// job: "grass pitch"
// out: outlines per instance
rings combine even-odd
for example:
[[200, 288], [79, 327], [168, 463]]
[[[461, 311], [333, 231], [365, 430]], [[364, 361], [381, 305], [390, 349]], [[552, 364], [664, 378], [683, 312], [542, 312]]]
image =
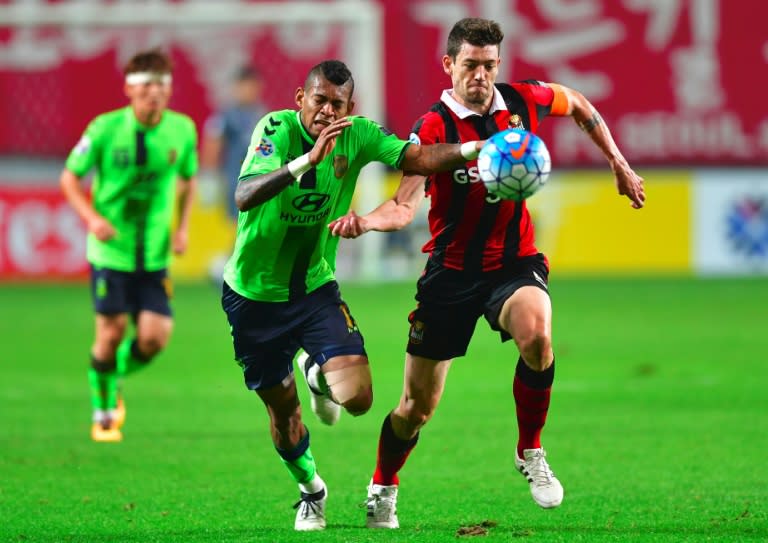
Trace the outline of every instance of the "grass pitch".
[[400, 476], [399, 531], [367, 531], [362, 503], [373, 466], [380, 422], [399, 397], [408, 312], [412, 307], [413, 284], [341, 286], [365, 337], [374, 375], [375, 403], [368, 415], [355, 419], [345, 415], [335, 428], [324, 427], [305, 409], [319, 470], [329, 485], [328, 528], [324, 533], [296, 534], [292, 529], [297, 489], [271, 447], [264, 408], [256, 396], [245, 390], [238, 367], [233, 362], [228, 329], [215, 289], [208, 285], [178, 286], [175, 303], [177, 322], [171, 345], [152, 367], [126, 381], [127, 421], [122, 444], [91, 443], [86, 371], [93, 324], [86, 286], [3, 285], [0, 295], [0, 542], [424, 542], [461, 540], [550, 542], [655, 541], [764, 541], [768, 539], [768, 471], [763, 463], [768, 444], [768, 279], [731, 280], [563, 279], [552, 279], [557, 372], [544, 440], [551, 464], [566, 489], [562, 507], [545, 512], [533, 504], [525, 480], [514, 471], [512, 457], [516, 434], [511, 386], [517, 354], [513, 344], [502, 345], [481, 320], [467, 356], [454, 362], [442, 403]]

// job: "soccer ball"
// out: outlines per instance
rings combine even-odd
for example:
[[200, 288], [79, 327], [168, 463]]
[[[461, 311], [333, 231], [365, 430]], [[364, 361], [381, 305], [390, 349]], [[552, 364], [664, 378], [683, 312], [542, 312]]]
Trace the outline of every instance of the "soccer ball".
[[537, 192], [547, 181], [551, 168], [550, 155], [543, 141], [533, 133], [517, 129], [510, 129], [496, 133], [488, 140], [480, 151], [477, 161], [478, 173], [488, 192], [502, 199], [517, 201], [523, 201]]

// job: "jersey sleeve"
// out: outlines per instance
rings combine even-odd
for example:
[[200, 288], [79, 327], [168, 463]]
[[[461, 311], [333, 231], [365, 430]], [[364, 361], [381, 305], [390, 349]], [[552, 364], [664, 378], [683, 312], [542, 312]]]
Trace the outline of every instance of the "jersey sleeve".
[[410, 135], [409, 140], [414, 143], [421, 145], [428, 145], [441, 142], [444, 142], [442, 136], [442, 119], [438, 114], [430, 112], [423, 115], [415, 122]]
[[183, 179], [187, 180], [193, 177], [197, 172], [198, 168], [197, 133], [195, 125], [191, 119], [187, 118], [186, 121], [185, 131], [187, 135], [185, 148], [182, 155], [179, 167], [179, 174]]
[[104, 126], [105, 122], [102, 117], [97, 117], [89, 124], [79, 140], [70, 153], [65, 163], [65, 167], [77, 176], [81, 178], [85, 176], [97, 162], [100, 154], [101, 144], [101, 139], [104, 133]]
[[364, 117], [352, 117], [356, 135], [360, 140], [361, 157], [365, 163], [377, 161], [385, 164], [393, 168], [399, 169], [404, 153], [410, 142], [401, 139], [377, 123]]
[[287, 161], [288, 152], [290, 147], [290, 139], [291, 125], [285, 116], [272, 112], [261, 118], [254, 129], [246, 156], [242, 164], [239, 177], [240, 180], [246, 178], [271, 172], [283, 166]]

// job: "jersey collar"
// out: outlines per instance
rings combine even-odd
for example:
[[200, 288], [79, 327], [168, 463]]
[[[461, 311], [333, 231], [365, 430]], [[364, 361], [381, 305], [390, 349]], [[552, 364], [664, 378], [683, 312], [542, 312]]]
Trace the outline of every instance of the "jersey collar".
[[[445, 89], [441, 96], [441, 101], [461, 119], [464, 119], [474, 115], [479, 116], [481, 115], [474, 111], [461, 104], [454, 98], [452, 89]], [[507, 109], [506, 105], [502, 96], [498, 89], [494, 85], [493, 90], [493, 99], [488, 114], [490, 115], [498, 111]]]
[[301, 131], [302, 137], [309, 143], [314, 145], [315, 141], [308, 133], [303, 125], [300, 113], [300, 111], [296, 111], [296, 118]]

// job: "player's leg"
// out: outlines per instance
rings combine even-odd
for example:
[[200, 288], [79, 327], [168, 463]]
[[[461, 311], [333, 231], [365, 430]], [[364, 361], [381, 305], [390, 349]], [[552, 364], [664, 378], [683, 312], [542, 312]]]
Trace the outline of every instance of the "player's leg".
[[398, 473], [405, 463], [418, 441], [420, 430], [432, 417], [444, 390], [445, 380], [452, 360], [439, 361], [406, 354], [406, 360], [403, 392], [398, 406], [385, 417], [381, 428], [377, 454], [376, 467], [368, 488], [367, 505], [367, 527], [372, 528], [399, 528], [399, 522], [397, 517], [396, 504], [399, 485]]
[[126, 274], [107, 269], [91, 267], [90, 283], [93, 306], [96, 314], [94, 342], [91, 348], [91, 362], [88, 374], [93, 417], [91, 436], [96, 441], [120, 441], [122, 437], [117, 409], [118, 405], [118, 374], [116, 368], [116, 350], [125, 333], [128, 321], [129, 306], [127, 302]]
[[166, 269], [155, 272], [148, 272], [133, 274], [130, 295], [135, 321], [135, 337], [125, 337], [118, 348], [117, 357], [118, 372], [122, 377], [146, 367], [156, 355], [164, 349], [168, 342], [173, 328], [172, 310], [170, 306], [171, 286]]
[[309, 431], [302, 422], [300, 407], [293, 374], [280, 383], [267, 389], [255, 390], [266, 406], [270, 419], [270, 431], [275, 449], [294, 480], [299, 485], [300, 499], [294, 506], [297, 510], [294, 529], [303, 531], [324, 529], [326, 525], [325, 516], [325, 505], [327, 497], [327, 487], [318, 474], [314, 458], [311, 452]]
[[117, 355], [118, 367], [121, 376], [129, 375], [146, 367], [166, 346], [170, 338], [173, 327], [173, 318], [167, 315], [145, 310], [139, 312], [136, 319], [135, 337], [124, 339], [119, 346]]
[[118, 376], [116, 366], [115, 355], [117, 347], [124, 334], [127, 324], [127, 315], [123, 314], [111, 315], [96, 314], [95, 336], [91, 351], [91, 366], [88, 373], [92, 408], [93, 412], [91, 434], [94, 441], [120, 441], [122, 437], [119, 418], [117, 413], [118, 403]]
[[312, 293], [304, 303], [307, 316], [302, 325], [300, 342], [308, 356], [298, 358], [309, 387], [313, 410], [325, 424], [334, 424], [338, 418], [341, 406], [354, 417], [366, 413], [370, 408], [373, 398], [371, 374], [362, 336], [348, 306], [341, 298], [336, 283], [332, 282]]
[[552, 314], [550, 298], [546, 287], [547, 267], [540, 258], [531, 258], [522, 263], [521, 278], [500, 287], [496, 293], [497, 297], [509, 293], [498, 314], [498, 321], [492, 325], [512, 337], [517, 345], [520, 355], [517, 364], [513, 386], [519, 435], [516, 450], [516, 466], [529, 482], [534, 500], [540, 506], [546, 508], [556, 507], [561, 503], [563, 495], [562, 486], [551, 470], [545, 458], [546, 454], [541, 444], [541, 435], [547, 417], [555, 368], [552, 348], [551, 327]]
[[380, 433], [375, 471], [368, 488], [367, 511], [367, 526], [375, 528], [397, 528], [399, 523], [396, 513], [396, 502], [399, 485], [399, 473], [418, 441], [421, 428], [431, 419], [443, 393], [446, 378], [453, 358], [464, 355], [482, 309], [481, 299], [483, 290], [479, 284], [468, 285], [460, 274], [447, 270], [437, 270], [428, 264], [426, 272], [419, 281], [417, 297], [420, 306], [409, 316], [410, 326], [405, 368], [404, 387], [399, 404], [384, 420]]
[[270, 418], [270, 431], [276, 451], [299, 487], [300, 499], [296, 504], [297, 512], [294, 527], [298, 530], [319, 530], [325, 527], [325, 508], [327, 489], [325, 484], [318, 474], [314, 458], [311, 452], [309, 433], [302, 421], [293, 370], [293, 357], [300, 346], [295, 337], [296, 328], [301, 321], [292, 319], [292, 304], [258, 302], [245, 298], [234, 291], [225, 282], [223, 286], [222, 305], [230, 325], [236, 359], [242, 370], [246, 387], [257, 392], [264, 403]]

